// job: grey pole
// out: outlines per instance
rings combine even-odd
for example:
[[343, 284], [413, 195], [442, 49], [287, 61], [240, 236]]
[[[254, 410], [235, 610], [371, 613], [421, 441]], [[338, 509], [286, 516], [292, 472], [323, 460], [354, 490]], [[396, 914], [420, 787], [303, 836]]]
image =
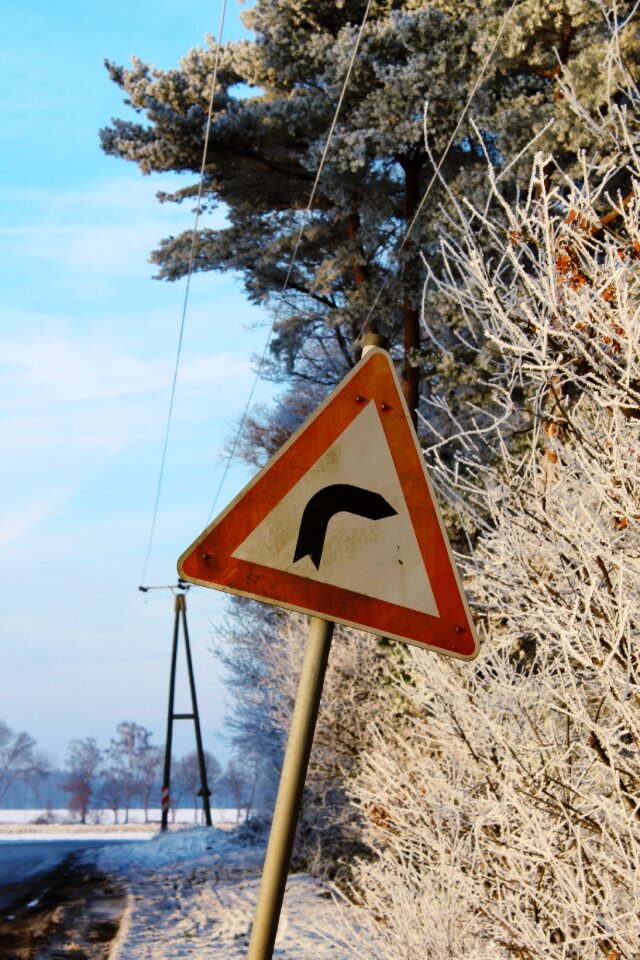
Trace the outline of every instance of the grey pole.
[[[283, 765], [249, 946], [248, 960], [272, 960], [273, 952], [302, 796], [334, 627], [334, 623], [315, 617], [309, 617], [309, 633]], [[370, 331], [364, 337], [362, 343], [362, 356], [375, 346], [386, 347], [386, 337]]]
[[[186, 614], [186, 593], [175, 593], [176, 588], [172, 586], [164, 587], [150, 587], [140, 586], [139, 589], [144, 592], [153, 589], [170, 589], [174, 594], [174, 606], [175, 614], [170, 676], [169, 701], [162, 792], [162, 812], [161, 827], [162, 831], [167, 831], [170, 799], [171, 758], [173, 722], [178, 719], [190, 719], [194, 721], [201, 788], [204, 815], [207, 826], [212, 826], [209, 797], [210, 793], [207, 783], [205, 763], [195, 685]], [[178, 650], [180, 617], [182, 621], [192, 705], [192, 713], [174, 713], [177, 654]], [[179, 580], [177, 586], [177, 590], [184, 590], [185, 584]]]
[[210, 792], [208, 788], [205, 762], [195, 684], [193, 667], [186, 615], [186, 598], [183, 594], [178, 598], [181, 602], [181, 611], [189, 680], [196, 740], [203, 809], [206, 825], [210, 827], [212, 823], [209, 798]]
[[283, 765], [249, 946], [248, 960], [271, 960], [273, 952], [302, 796], [334, 626], [332, 622], [310, 616], [308, 637]]
[[362, 356], [365, 356], [369, 350], [375, 347], [380, 347], [385, 350], [388, 349], [388, 341], [385, 335], [380, 334], [376, 332], [372, 331], [365, 333], [362, 339]]

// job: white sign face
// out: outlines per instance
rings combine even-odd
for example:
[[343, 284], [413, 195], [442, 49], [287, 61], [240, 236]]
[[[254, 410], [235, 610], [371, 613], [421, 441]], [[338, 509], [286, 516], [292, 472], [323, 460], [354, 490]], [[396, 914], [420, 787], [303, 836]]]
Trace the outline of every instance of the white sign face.
[[[375, 404], [370, 401], [355, 419], [233, 553], [233, 557], [342, 588], [437, 617], [438, 610], [396, 470]], [[311, 504], [307, 523], [321, 527], [329, 509], [322, 510], [322, 500], [314, 518], [312, 499], [322, 492], [345, 485], [354, 489], [344, 502], [345, 509], [330, 513], [317, 568], [309, 552], [296, 558], [296, 549], [306, 508]], [[396, 512], [376, 519], [350, 511], [349, 507], [358, 508], [358, 500], [367, 504], [366, 492], [380, 496]], [[339, 488], [331, 506], [341, 506]]]
[[372, 349], [235, 499], [194, 542], [178, 561], [179, 575], [187, 581], [274, 604], [468, 660], [478, 655], [479, 645], [419, 445], [392, 362], [386, 351]]

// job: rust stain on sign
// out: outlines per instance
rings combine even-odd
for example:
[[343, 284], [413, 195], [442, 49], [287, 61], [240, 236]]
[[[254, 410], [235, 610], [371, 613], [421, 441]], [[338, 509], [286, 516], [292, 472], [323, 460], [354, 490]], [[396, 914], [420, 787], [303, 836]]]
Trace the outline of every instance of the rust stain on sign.
[[383, 350], [373, 349], [267, 465], [181, 557], [178, 570], [185, 580], [273, 603], [467, 659], [478, 654], [477, 639], [418, 443], [390, 357]]

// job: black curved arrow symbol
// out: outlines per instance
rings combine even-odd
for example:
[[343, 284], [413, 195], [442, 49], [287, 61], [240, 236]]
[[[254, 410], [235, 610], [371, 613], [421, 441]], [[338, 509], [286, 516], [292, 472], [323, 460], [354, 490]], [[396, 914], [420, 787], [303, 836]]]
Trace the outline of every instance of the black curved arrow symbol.
[[308, 555], [317, 569], [319, 569], [328, 523], [333, 516], [340, 512], [347, 512], [370, 519], [376, 520], [395, 515], [397, 511], [379, 494], [348, 484], [333, 484], [320, 490], [311, 497], [303, 512], [293, 563]]

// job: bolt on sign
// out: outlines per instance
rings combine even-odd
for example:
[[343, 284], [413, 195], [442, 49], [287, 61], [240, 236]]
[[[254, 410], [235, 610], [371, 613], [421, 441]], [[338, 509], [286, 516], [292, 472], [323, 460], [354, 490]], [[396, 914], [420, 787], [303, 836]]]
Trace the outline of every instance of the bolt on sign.
[[386, 351], [373, 347], [261, 471], [183, 554], [178, 563], [179, 575], [186, 581], [274, 604], [463, 659], [471, 659], [478, 654], [479, 645], [421, 451], [390, 356]]

